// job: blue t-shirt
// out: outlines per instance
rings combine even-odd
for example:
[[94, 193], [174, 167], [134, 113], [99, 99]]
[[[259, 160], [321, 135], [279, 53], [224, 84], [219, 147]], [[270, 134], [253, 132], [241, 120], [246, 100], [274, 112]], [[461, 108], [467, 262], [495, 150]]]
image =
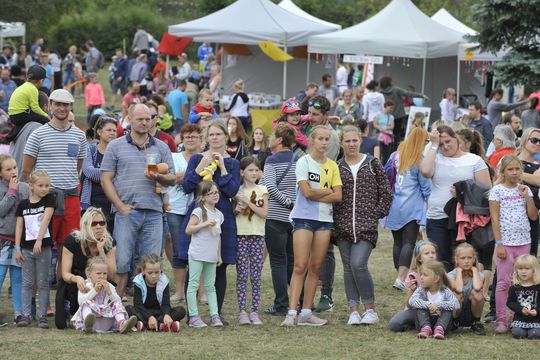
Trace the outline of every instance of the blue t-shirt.
[[46, 71], [46, 77], [44, 80], [42, 87], [43, 87], [49, 90], [51, 89], [52, 79], [54, 75], [54, 73], [51, 65], [49, 64], [45, 65], [43, 67]]
[[177, 88], [169, 93], [167, 97], [167, 101], [170, 105], [175, 119], [183, 120], [182, 105], [188, 106], [188, 98], [186, 94]]
[[384, 114], [383, 112], [379, 112], [376, 116], [378, 120], [378, 124], [379, 128], [385, 128], [389, 127], [390, 123], [394, 121], [394, 116], [391, 114]]

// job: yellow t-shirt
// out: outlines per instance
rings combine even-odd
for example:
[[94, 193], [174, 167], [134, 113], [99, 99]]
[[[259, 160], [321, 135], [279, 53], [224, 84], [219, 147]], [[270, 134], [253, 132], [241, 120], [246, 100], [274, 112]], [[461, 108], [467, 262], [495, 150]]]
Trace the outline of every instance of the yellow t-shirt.
[[48, 114], [43, 111], [39, 106], [38, 97], [38, 90], [35, 85], [29, 82], [25, 82], [14, 91], [10, 99], [9, 104], [8, 111], [9, 115], [16, 115], [30, 110], [43, 116], [48, 117]]
[[[256, 235], [265, 236], [265, 221], [266, 220], [255, 214], [252, 215], [250, 221], [248, 216], [240, 213], [236, 217], [237, 231], [237, 235]], [[243, 186], [240, 187], [239, 192], [241, 192], [245, 195], [247, 199], [251, 199], [254, 192], [255, 194], [255, 204], [260, 207], [264, 206], [263, 205], [263, 196], [268, 194], [266, 186], [262, 185], [257, 185], [251, 189], [247, 189]]]

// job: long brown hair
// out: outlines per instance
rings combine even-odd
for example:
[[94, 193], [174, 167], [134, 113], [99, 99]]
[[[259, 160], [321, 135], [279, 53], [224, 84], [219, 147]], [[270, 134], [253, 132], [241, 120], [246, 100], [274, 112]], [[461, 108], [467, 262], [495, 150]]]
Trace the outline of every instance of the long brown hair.
[[202, 214], [202, 220], [203, 222], [207, 220], [208, 219], [206, 207], [204, 205], [204, 198], [212, 189], [214, 186], [219, 192], [219, 189], [216, 184], [212, 181], [208, 180], [202, 180], [197, 186], [196, 192], [197, 196], [196, 202], [199, 207], [201, 208]]
[[[242, 124], [242, 123], [237, 117], [231, 116], [227, 121], [227, 126], [228, 128], [228, 123], [230, 120], [234, 120], [235, 121], [237, 126], [236, 129], [235, 134], [236, 132], [237, 137], [245, 142], [247, 142], [249, 139]], [[230, 138], [230, 133], [229, 135], [229, 140]]]
[[399, 174], [401, 174], [417, 165], [420, 162], [425, 145], [426, 140], [428, 140], [429, 136], [427, 132], [424, 128], [419, 127], [411, 130], [408, 136], [399, 146], [397, 151], [399, 155]]

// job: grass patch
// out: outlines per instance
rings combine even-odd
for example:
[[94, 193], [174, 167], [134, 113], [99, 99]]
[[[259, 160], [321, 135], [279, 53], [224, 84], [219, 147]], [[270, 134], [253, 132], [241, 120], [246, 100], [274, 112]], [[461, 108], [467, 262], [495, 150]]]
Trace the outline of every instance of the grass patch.
[[[208, 328], [199, 330], [189, 329], [183, 322], [180, 334], [146, 333], [84, 335], [74, 330], [41, 330], [33, 326], [22, 330], [11, 325], [0, 330], [0, 353], [2, 359], [74, 359], [81, 355], [96, 358], [119, 359], [173, 358], [190, 359], [323, 359], [327, 358], [338, 359], [469, 359], [498, 359], [510, 356], [514, 359], [533, 358], [538, 349], [538, 341], [513, 340], [510, 335], [494, 336], [494, 325], [487, 325], [488, 335], [484, 337], [476, 336], [466, 329], [451, 334], [447, 341], [417, 340], [414, 332], [392, 333], [386, 329], [389, 319], [403, 307], [403, 294], [391, 287], [396, 274], [391, 263], [392, 240], [390, 232], [382, 231], [378, 248], [373, 251], [369, 265], [375, 282], [377, 309], [381, 321], [378, 325], [367, 327], [348, 327], [346, 323], [348, 318], [341, 262], [337, 261], [334, 290], [335, 311], [321, 315], [330, 321], [330, 325], [319, 328], [304, 328], [300, 327], [289, 329], [279, 327], [282, 317], [260, 316], [265, 324], [260, 327], [237, 327], [237, 308], [235, 291], [236, 273], [234, 266], [228, 268], [228, 289], [224, 306], [224, 315], [233, 325], [222, 329]], [[263, 270], [263, 290], [261, 309], [265, 309], [274, 301], [268, 260]], [[0, 303], [1, 312], [7, 315], [11, 310], [11, 300], [6, 294], [8, 284], [6, 280]], [[207, 306], [201, 305], [200, 312], [204, 319], [208, 320]], [[165, 264], [166, 272], [171, 277], [170, 265]], [[336, 247], [336, 259], [340, 257]]]

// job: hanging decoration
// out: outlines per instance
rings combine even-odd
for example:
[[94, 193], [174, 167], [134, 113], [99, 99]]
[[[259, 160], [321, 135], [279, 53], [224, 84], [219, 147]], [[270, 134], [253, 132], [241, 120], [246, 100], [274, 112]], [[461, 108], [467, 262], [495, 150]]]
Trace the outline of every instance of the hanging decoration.
[[263, 42], [258, 43], [259, 46], [263, 53], [273, 60], [275, 61], [282, 62], [293, 60], [294, 58], [280, 48], [272, 41], [268, 40]]

